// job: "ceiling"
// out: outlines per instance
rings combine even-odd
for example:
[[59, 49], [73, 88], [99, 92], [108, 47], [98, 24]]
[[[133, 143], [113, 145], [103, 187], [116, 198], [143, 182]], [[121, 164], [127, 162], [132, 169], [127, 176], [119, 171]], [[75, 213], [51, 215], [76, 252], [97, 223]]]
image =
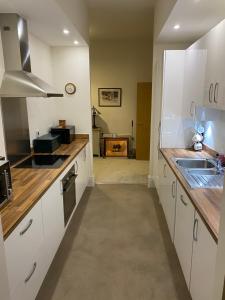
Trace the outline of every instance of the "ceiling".
[[[225, 18], [225, 0], [178, 0], [173, 9], [169, 17], [164, 25], [162, 30], [158, 38], [159, 42], [181, 43], [186, 42], [192, 43], [198, 39]], [[175, 31], [173, 27], [177, 24], [180, 24], [180, 29]]]
[[[45, 42], [49, 45], [54, 46], [74, 46], [73, 41], [78, 40], [80, 46], [87, 44], [76, 29], [74, 25], [66, 15], [60, 8], [54, 0], [37, 0], [33, 1], [29, 0], [0, 0], [0, 13], [17, 13], [21, 15], [27, 19], [28, 23], [28, 28], [31, 33]], [[64, 28], [69, 28], [70, 32], [69, 36], [64, 35], [62, 32]]]
[[152, 39], [153, 33], [153, 16], [154, 0], [87, 0], [89, 8], [90, 24], [90, 36], [91, 40], [113, 40]]

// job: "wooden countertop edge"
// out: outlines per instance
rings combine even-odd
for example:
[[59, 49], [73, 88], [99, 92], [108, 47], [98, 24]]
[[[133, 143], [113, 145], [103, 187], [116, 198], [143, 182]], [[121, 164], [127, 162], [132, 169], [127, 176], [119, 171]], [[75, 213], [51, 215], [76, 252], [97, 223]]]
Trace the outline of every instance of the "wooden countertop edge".
[[187, 195], [198, 212], [199, 213], [202, 220], [207, 227], [211, 235], [217, 244], [218, 242], [218, 233], [215, 229], [210, 223], [207, 216], [205, 214], [193, 198], [191, 194], [190, 193], [190, 189], [188, 189], [186, 181], [183, 177], [179, 170], [169, 157], [168, 158], [164, 151], [166, 149], [160, 149], [160, 151], [167, 162], [171, 168], [171, 169], [179, 182], [182, 186], [187, 194]]
[[[58, 174], [50, 181], [49, 182], [38, 195], [38, 196], [34, 198], [34, 199], [24, 212], [14, 221], [11, 227], [6, 230], [3, 229], [3, 236], [4, 242], [16, 227], [23, 219], [46, 192], [57, 179], [69, 165], [89, 142], [89, 137], [88, 135], [84, 137], [78, 137], [78, 139], [85, 140], [85, 142], [76, 153], [75, 155], [71, 155], [65, 162], [59, 170]], [[54, 153], [58, 151], [58, 149], [54, 152]], [[0, 216], [1, 214], [1, 209], [0, 211]], [[28, 199], [25, 200], [28, 201]], [[3, 206], [2, 209], [4, 208]]]

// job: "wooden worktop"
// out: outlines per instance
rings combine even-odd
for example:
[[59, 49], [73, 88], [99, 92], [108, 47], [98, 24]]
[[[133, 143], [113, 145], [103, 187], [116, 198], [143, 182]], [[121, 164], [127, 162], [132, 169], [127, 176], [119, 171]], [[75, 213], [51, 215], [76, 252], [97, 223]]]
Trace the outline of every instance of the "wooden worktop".
[[218, 241], [219, 226], [223, 189], [192, 189], [184, 178], [174, 162], [172, 161], [171, 157], [186, 158], [213, 158], [207, 151], [195, 152], [193, 150], [179, 149], [161, 149], [161, 152], [179, 181], [202, 218], [202, 219], [208, 228], [213, 237], [216, 242]]
[[5, 240], [8, 236], [16, 226], [24, 217], [58, 177], [72, 161], [77, 155], [85, 146], [89, 140], [88, 135], [77, 135], [75, 139], [71, 144], [65, 145], [61, 145], [53, 154], [66, 155], [70, 155], [60, 168], [54, 169], [23, 169], [11, 168], [12, 181], [13, 187], [13, 195], [12, 200], [5, 205], [0, 211], [1, 218], [3, 230], [3, 236]]

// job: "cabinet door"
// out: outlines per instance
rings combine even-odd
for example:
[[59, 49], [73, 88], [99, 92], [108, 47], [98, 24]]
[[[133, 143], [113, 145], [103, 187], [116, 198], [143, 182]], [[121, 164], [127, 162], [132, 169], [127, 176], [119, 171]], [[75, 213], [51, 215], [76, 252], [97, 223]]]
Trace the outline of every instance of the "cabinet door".
[[194, 218], [195, 210], [190, 200], [179, 183], [177, 185], [177, 191], [176, 214], [176, 219], [175, 228], [174, 243], [177, 253], [186, 282], [186, 283], [189, 288], [190, 282], [191, 263], [192, 257], [193, 233]]
[[171, 169], [167, 163], [164, 159], [162, 159], [161, 164], [161, 171], [162, 173], [160, 177], [160, 199], [168, 226], [170, 234], [172, 240], [174, 240], [174, 228], [175, 222], [176, 190], [176, 178]]
[[162, 96], [161, 129], [161, 146], [164, 148], [182, 148], [186, 147], [182, 138], [177, 140], [177, 136], [183, 136], [183, 126], [182, 122], [183, 112], [183, 92], [184, 76], [185, 54], [185, 50], [166, 50], [164, 53], [163, 88]]
[[82, 155], [83, 150], [77, 155], [76, 159], [75, 164], [76, 175], [77, 173], [76, 182], [76, 201], [77, 205], [78, 205], [83, 193], [83, 164]]
[[47, 270], [50, 265], [53, 259], [64, 234], [64, 219], [63, 198], [60, 180], [56, 180], [54, 183], [44, 195], [41, 200], [42, 204], [43, 224], [44, 228], [45, 250], [46, 254], [45, 257]]
[[220, 62], [224, 60], [225, 47], [225, 43], [223, 37], [225, 33], [225, 22], [221, 22], [206, 35], [201, 42], [207, 50], [207, 65], [206, 70], [205, 93], [205, 100], [204, 105], [219, 109], [225, 109], [225, 68], [223, 63]]
[[191, 279], [190, 288], [190, 292], [193, 300], [212, 300], [213, 288], [214, 280], [217, 248], [216, 244], [205, 225], [202, 221], [197, 212], [195, 218], [194, 237], [193, 249], [192, 266]]
[[196, 49], [187, 49], [185, 55], [185, 64], [184, 87], [183, 101], [184, 109], [184, 117], [194, 118], [195, 114], [196, 106], [203, 105], [204, 93], [205, 76], [206, 66], [206, 62], [207, 54], [206, 50]]
[[77, 205], [81, 199], [84, 192], [88, 184], [89, 176], [89, 153], [87, 148], [88, 146], [87, 144], [78, 155], [76, 159], [76, 170], [78, 177], [77, 175], [76, 182], [76, 189]]
[[44, 244], [43, 247], [39, 249], [37, 253], [34, 255], [32, 263], [27, 267], [25, 276], [21, 276], [19, 284], [15, 290], [11, 292], [11, 300], [33, 300], [35, 299], [43, 281], [46, 274], [45, 257], [44, 259], [45, 251]]

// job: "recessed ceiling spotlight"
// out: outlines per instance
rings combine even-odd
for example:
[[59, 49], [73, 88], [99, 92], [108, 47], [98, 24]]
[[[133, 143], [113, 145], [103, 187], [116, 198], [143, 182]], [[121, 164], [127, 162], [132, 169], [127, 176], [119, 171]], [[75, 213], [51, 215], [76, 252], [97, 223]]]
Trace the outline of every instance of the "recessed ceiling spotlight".
[[180, 29], [180, 25], [178, 24], [177, 24], [173, 27], [175, 30], [179, 30]]
[[75, 45], [78, 45], [79, 43], [76, 39], [74, 42]]
[[67, 29], [63, 29], [63, 33], [66, 35], [67, 35], [71, 32]]

